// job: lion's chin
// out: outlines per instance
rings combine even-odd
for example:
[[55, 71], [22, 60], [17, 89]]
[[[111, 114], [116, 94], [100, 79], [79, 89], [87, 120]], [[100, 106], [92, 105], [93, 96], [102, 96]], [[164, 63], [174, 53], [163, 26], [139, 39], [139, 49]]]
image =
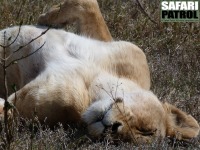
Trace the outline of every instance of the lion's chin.
[[117, 111], [113, 111], [116, 109], [114, 104], [119, 103], [119, 105], [122, 101], [123, 100], [118, 100], [114, 101], [110, 99], [103, 99], [105, 100], [100, 100], [96, 102], [95, 102], [83, 113], [82, 118], [85, 123], [87, 123], [88, 127], [88, 130], [89, 134], [95, 137], [98, 137], [105, 133], [108, 133], [115, 134], [122, 130], [123, 126], [123, 123], [117, 119], [117, 114], [119, 113], [114, 113]]
[[109, 109], [105, 112], [104, 113], [101, 117], [97, 117], [96, 120], [97, 121], [90, 124], [88, 124], [88, 131], [91, 136], [98, 137], [102, 137], [105, 133], [108, 134], [116, 135], [117, 134], [121, 131], [123, 127], [123, 123], [118, 121], [117, 120], [113, 115], [112, 110], [112, 109], [110, 106], [111, 109]]
[[90, 124], [88, 124], [88, 130], [89, 134], [95, 137], [99, 137], [100, 136], [104, 133], [105, 133], [106, 129], [112, 126], [113, 123], [112, 122], [107, 120], [105, 122], [105, 118], [106, 112], [103, 113], [105, 114], [99, 114], [99, 116], [97, 116], [95, 120], [96, 120], [96, 121]]
[[102, 135], [103, 132], [104, 134], [105, 128], [105, 127], [101, 121], [94, 123], [90, 125], [88, 125], [88, 130], [89, 134], [93, 136], [98, 137]]
[[94, 104], [93, 104], [83, 113], [82, 118], [84, 122], [88, 124], [88, 130], [89, 134], [95, 137], [100, 137], [104, 132], [105, 134], [106, 129], [107, 129], [113, 125], [112, 117], [108, 117], [112, 113], [110, 113], [112, 110], [113, 103], [110, 99], [109, 103], [107, 100], [106, 102], [102, 100], [102, 101], [95, 102]]

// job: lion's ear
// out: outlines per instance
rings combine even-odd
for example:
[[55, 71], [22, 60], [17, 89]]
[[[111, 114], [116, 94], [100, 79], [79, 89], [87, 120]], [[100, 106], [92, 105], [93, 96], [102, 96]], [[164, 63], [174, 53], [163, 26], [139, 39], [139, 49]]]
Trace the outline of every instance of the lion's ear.
[[164, 103], [163, 106], [165, 110], [166, 114], [166, 135], [170, 137], [174, 137], [180, 140], [184, 139], [188, 139], [196, 137], [199, 133], [200, 128], [198, 123], [192, 116], [187, 114], [174, 106], [168, 103]]

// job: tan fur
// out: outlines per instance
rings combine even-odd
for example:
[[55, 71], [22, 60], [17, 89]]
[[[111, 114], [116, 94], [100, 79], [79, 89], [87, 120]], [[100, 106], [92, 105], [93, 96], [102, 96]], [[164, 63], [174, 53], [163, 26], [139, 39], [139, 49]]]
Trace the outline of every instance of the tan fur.
[[[64, 124], [73, 123], [79, 123], [83, 121], [88, 124], [88, 129], [90, 134], [97, 137], [102, 135], [105, 127], [108, 126], [112, 130], [114, 122], [118, 122], [121, 124], [117, 129], [115, 133], [111, 131], [114, 138], [121, 138], [121, 140], [130, 141], [141, 143], [151, 142], [154, 138], [162, 138], [167, 136], [171, 137], [175, 137], [179, 139], [187, 139], [195, 137], [199, 134], [199, 126], [197, 122], [194, 118], [175, 107], [167, 103], [163, 104], [160, 102], [152, 92], [142, 89], [136, 83], [124, 78], [119, 78], [109, 73], [105, 72], [96, 66], [91, 64], [86, 64], [83, 66], [81, 65], [71, 71], [66, 71], [65, 76], [57, 76], [58, 72], [49, 74], [49, 71], [45, 71], [42, 75], [38, 77], [23, 88], [17, 92], [17, 97], [16, 106], [21, 116], [29, 118], [33, 118], [33, 112], [35, 112], [42, 123], [44, 119], [50, 125], [55, 125], [58, 121]], [[115, 101], [108, 95], [114, 91], [116, 97], [124, 95], [125, 96]], [[108, 110], [104, 110], [102, 105], [109, 101], [113, 103]], [[9, 101], [14, 101], [14, 94], [9, 97]], [[112, 85], [114, 88], [118, 85], [117, 91], [112, 90]], [[92, 106], [97, 102], [101, 102], [96, 107]], [[103, 113], [104, 115], [101, 121], [98, 119]], [[59, 82], [61, 78], [65, 82]], [[117, 82], [121, 83], [119, 86]], [[94, 120], [90, 122], [93, 117]], [[107, 94], [106, 91], [110, 92]]]
[[111, 57], [110, 55], [112, 61], [106, 63], [107, 68], [110, 64], [110, 70], [113, 70], [112, 74], [116, 72], [116, 73], [118, 77], [122, 77], [127, 78], [135, 82], [143, 88], [149, 90], [150, 88], [151, 83], [150, 82], [150, 73], [146, 57], [144, 53], [140, 48], [135, 45], [130, 44], [130, 46], [127, 42], [126, 47], [121, 46], [122, 49], [124, 49], [124, 51], [116, 52], [118, 53], [113, 53]]
[[98, 4], [96, 0], [66, 0], [66, 1], [60, 4], [53, 6], [48, 12], [41, 15], [38, 20], [38, 24], [43, 25], [48, 25], [52, 26], [61, 27], [67, 24], [67, 23], [71, 23], [70, 24], [74, 22], [78, 23], [78, 30], [81, 35], [85, 35], [91, 38], [92, 38], [104, 41], [111, 41], [112, 37], [104, 20], [99, 8]]
[[[148, 103], [144, 105], [139, 104], [135, 107], [131, 109], [127, 107], [124, 107], [124, 104], [120, 103], [122, 104], [117, 103], [114, 107], [113, 110], [113, 114], [117, 115], [117, 120], [118, 122], [122, 122], [124, 127], [117, 133], [127, 140], [131, 140], [133, 139], [138, 143], [143, 143], [148, 142], [146, 143], [152, 142], [153, 139], [168, 136], [166, 137], [176, 138], [179, 140], [184, 140], [193, 138], [198, 136], [200, 127], [199, 126], [198, 122], [190, 115], [189, 115], [172, 105], [167, 103], [163, 104], [163, 108], [161, 107], [157, 107], [153, 106], [152, 107], [153, 103]], [[164, 107], [164, 112], [163, 110]], [[120, 109], [121, 111], [118, 110]]]
[[[103, 41], [111, 41], [112, 38], [103, 18], [96, 0], [67, 0], [61, 4], [52, 7], [47, 13], [43, 14], [39, 17], [38, 24], [44, 25], [57, 26], [62, 26], [68, 23], [72, 23], [76, 21], [78, 22], [79, 26], [80, 33], [89, 37]], [[136, 46], [131, 44], [129, 46], [128, 44], [120, 48], [125, 50], [115, 54], [113, 53], [114, 56], [110, 56], [112, 60], [111, 62], [102, 61], [107, 65], [103, 64], [107, 70], [112, 70], [112, 72], [117, 74], [120, 77], [125, 77], [130, 79], [138, 83], [142, 87], [146, 89], [150, 89], [150, 74], [148, 65], [146, 59], [146, 57], [142, 50]], [[101, 63], [103, 62], [98, 62]]]
[[4, 118], [4, 99], [1, 99], [0, 97], [0, 120], [3, 120]]
[[[149, 90], [150, 88], [150, 74], [148, 66], [146, 57], [144, 53], [140, 48], [133, 44], [129, 42], [121, 41], [103, 42], [90, 39], [83, 37], [78, 37], [77, 35], [73, 35], [66, 39], [65, 36], [66, 32], [62, 30], [52, 29], [36, 41], [30, 45], [29, 45], [28, 49], [21, 50], [20, 52], [13, 56], [9, 62], [16, 58], [27, 55], [27, 53], [33, 50], [37, 45], [44, 42], [49, 41], [48, 43], [52, 43], [51, 46], [46, 45], [42, 48], [46, 50], [39, 50], [45, 53], [37, 53], [33, 56], [29, 58], [22, 60], [17, 64], [10, 66], [7, 70], [7, 76], [9, 88], [9, 95], [13, 92], [12, 86], [11, 85], [15, 84], [18, 90], [35, 78], [44, 68], [46, 62], [44, 62], [43, 58], [50, 59], [57, 59], [57, 53], [51, 47], [59, 47], [64, 42], [68, 43], [70, 42], [72, 43], [68, 46], [73, 45], [75, 46], [72, 50], [69, 46], [63, 47], [63, 51], [68, 50], [69, 56], [74, 57], [85, 59], [89, 59], [90, 62], [94, 63], [98, 66], [107, 71], [119, 77], [127, 78], [135, 82], [143, 88]], [[7, 55], [10, 55], [15, 48], [15, 47], [19, 47], [25, 43], [28, 43], [31, 39], [31, 37], [36, 37], [41, 34], [44, 29], [38, 27], [28, 26], [22, 26], [20, 36], [17, 40], [17, 42], [7, 49]], [[14, 27], [6, 29], [8, 34], [9, 30], [12, 31], [11, 35], [7, 35], [8, 37], [12, 36], [13, 38], [17, 35], [18, 27]], [[0, 75], [0, 85], [1, 89], [3, 89], [3, 70]], [[1, 90], [0, 91], [0, 97], [4, 98], [4, 90]], [[25, 40], [21, 39], [22, 35], [24, 37], [26, 36]], [[54, 45], [51, 40], [56, 43]], [[0, 53], [2, 50], [0, 47]], [[24, 67], [21, 67], [22, 64]], [[25, 69], [25, 65], [27, 68]]]
[[[45, 41], [47, 43], [42, 48], [39, 53], [35, 53], [32, 57], [22, 60], [15, 65], [15, 69], [20, 68], [20, 74], [27, 78], [27, 74], [33, 75], [33, 70], [37, 69], [40, 70], [36, 76], [30, 76], [28, 81], [24, 80], [27, 84], [18, 91], [9, 97], [9, 101], [15, 105], [20, 115], [26, 118], [34, 118], [34, 111], [42, 123], [46, 119], [46, 123], [52, 126], [60, 122], [64, 124], [85, 122], [87, 124], [89, 133], [93, 136], [101, 136], [107, 128], [110, 128], [112, 135], [119, 137], [123, 140], [132, 140], [139, 143], [147, 142], [151, 141], [155, 138], [170, 136], [180, 139], [186, 139], [196, 137], [199, 133], [199, 126], [196, 120], [192, 117], [181, 111], [177, 108], [168, 104], [162, 104], [154, 94], [149, 91], [149, 73], [145, 55], [138, 47], [130, 43], [121, 41], [117, 42], [103, 42], [85, 38], [60, 30], [51, 29], [35, 42], [29, 45], [28, 49], [22, 50], [17, 58], [33, 51]], [[17, 47], [24, 44], [35, 35], [39, 34], [45, 29], [32, 26], [21, 26], [21, 35], [17, 40], [8, 50], [13, 51]], [[13, 27], [6, 30], [9, 34], [13, 35], [13, 32], [17, 31], [19, 27]], [[0, 108], [3, 108], [3, 103], [1, 103]], [[38, 66], [43, 68], [38, 69]]]
[[[149, 91], [150, 85], [150, 77], [145, 55], [137, 46], [130, 44], [121, 42], [120, 46], [121, 50], [112, 52], [105, 55], [102, 54], [100, 60], [91, 61], [90, 58], [86, 59], [79, 52], [74, 53], [68, 49], [69, 56], [65, 58], [59, 56], [55, 63], [48, 62], [43, 69], [36, 78], [17, 91], [17, 100], [14, 93], [9, 97], [9, 101], [15, 104], [18, 111], [21, 116], [27, 118], [34, 118], [34, 111], [42, 123], [46, 119], [46, 123], [52, 126], [60, 122], [64, 124], [85, 122], [88, 126], [89, 133], [93, 136], [101, 136], [107, 128], [110, 128], [111, 132], [114, 137], [119, 137], [123, 140], [132, 140], [138, 143], [150, 142], [155, 138], [170, 136], [180, 139], [186, 139], [196, 137], [199, 133], [199, 126], [197, 122], [192, 116], [188, 115], [177, 108], [169, 104], [162, 104], [153, 93]], [[68, 16], [66, 14], [67, 7], [69, 12], [75, 9], [77, 15], [83, 19], [86, 11], [92, 8], [87, 4], [94, 4], [89, 0], [82, 1], [80, 0], [68, 0], [62, 5], [64, 9], [58, 10], [58, 7], [52, 11], [39, 18], [47, 17], [48, 21], [56, 19], [55, 12], [61, 11], [66, 18], [73, 16], [69, 19], [77, 19], [77, 16], [74, 17], [71, 12]], [[98, 39], [106, 41], [112, 38], [107, 38], [110, 33], [106, 31], [105, 22], [103, 22], [102, 28], [97, 27], [98, 32], [92, 29], [90, 33], [87, 29], [81, 29], [81, 32], [85, 32], [92, 37]], [[58, 38], [53, 40], [53, 36], [48, 37], [54, 41], [54, 45], [60, 44]], [[65, 18], [61, 18], [55, 22], [61, 24], [66, 22]], [[85, 23], [83, 20], [83, 26], [88, 24], [92, 25], [89, 18]], [[59, 31], [60, 37], [65, 32]], [[93, 25], [99, 22], [97, 18]], [[73, 2], [73, 6], [69, 5], [69, 2]], [[95, 6], [98, 6], [95, 0], [94, 2]], [[94, 7], [95, 11], [100, 9]], [[86, 56], [90, 51], [85, 52]], [[120, 124], [115, 128], [116, 123]], [[1, 103], [0, 110], [3, 108]], [[55, 36], [56, 32], [51, 34]], [[53, 33], [55, 31], [48, 31]], [[67, 65], [64, 64], [65, 60]], [[56, 53], [52, 53], [54, 56]], [[82, 12], [77, 12], [77, 10]], [[71, 66], [71, 64], [76, 64]]]
[[175, 107], [176, 106], [170, 105], [172, 104], [165, 103], [164, 105], [163, 103], [166, 112], [167, 114], [167, 132], [168, 136], [172, 137], [176, 137], [178, 139], [188, 139], [197, 136], [199, 131], [199, 125], [195, 119], [190, 115], [189, 115]]

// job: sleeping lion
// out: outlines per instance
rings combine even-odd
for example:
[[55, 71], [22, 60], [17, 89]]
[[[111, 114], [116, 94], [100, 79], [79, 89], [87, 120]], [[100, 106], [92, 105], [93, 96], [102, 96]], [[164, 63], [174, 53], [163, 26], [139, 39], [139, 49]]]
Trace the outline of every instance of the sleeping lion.
[[[88, 129], [88, 133], [97, 138], [107, 132], [113, 136], [127, 141], [131, 140], [138, 143], [148, 142], [157, 137], [163, 138], [167, 136], [182, 139], [187, 139], [195, 137], [199, 134], [199, 124], [192, 116], [167, 103], [162, 104], [158, 99], [149, 89], [149, 84], [144, 77], [149, 76], [149, 72], [145, 56], [141, 49], [135, 45], [128, 42], [121, 41], [115, 42], [104, 42], [91, 39], [61, 30], [55, 29], [50, 29], [43, 35], [20, 50], [16, 52], [19, 47], [26, 44], [43, 33], [47, 28], [39, 26], [25, 26], [17, 27], [18, 26], [0, 30], [0, 45], [13, 43], [6, 49], [6, 54], [12, 56], [7, 64], [18, 58], [24, 57], [34, 52], [34, 54], [15, 63], [8, 68], [8, 78], [14, 83], [24, 85], [16, 93], [9, 96], [9, 102], [13, 103], [19, 112], [20, 116], [27, 118], [32, 118], [35, 111], [41, 122], [46, 121], [51, 127], [59, 122], [63, 124], [86, 122]], [[3, 57], [3, 48], [1, 47], [0, 52], [0, 56]], [[1, 110], [4, 104], [1, 102]]]

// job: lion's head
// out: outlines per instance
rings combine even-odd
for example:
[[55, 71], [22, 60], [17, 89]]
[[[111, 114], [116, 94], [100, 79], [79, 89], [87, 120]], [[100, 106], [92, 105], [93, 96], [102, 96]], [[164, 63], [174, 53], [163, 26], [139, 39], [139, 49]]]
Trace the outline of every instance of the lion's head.
[[134, 141], [137, 143], [142, 143], [149, 142], [156, 138], [162, 137], [163, 138], [167, 136], [171, 137], [175, 137], [179, 139], [185, 139], [194, 137], [198, 135], [199, 130], [199, 126], [196, 120], [192, 117], [183, 112], [177, 108], [167, 103], [162, 104], [152, 92], [146, 92], [136, 91], [124, 96], [123, 98], [110, 99], [106, 99], [98, 101], [92, 104], [86, 111], [82, 116], [84, 121], [88, 124], [88, 128], [89, 132], [92, 136], [98, 137], [106, 133], [110, 133], [114, 138], [118, 137], [127, 141]]

